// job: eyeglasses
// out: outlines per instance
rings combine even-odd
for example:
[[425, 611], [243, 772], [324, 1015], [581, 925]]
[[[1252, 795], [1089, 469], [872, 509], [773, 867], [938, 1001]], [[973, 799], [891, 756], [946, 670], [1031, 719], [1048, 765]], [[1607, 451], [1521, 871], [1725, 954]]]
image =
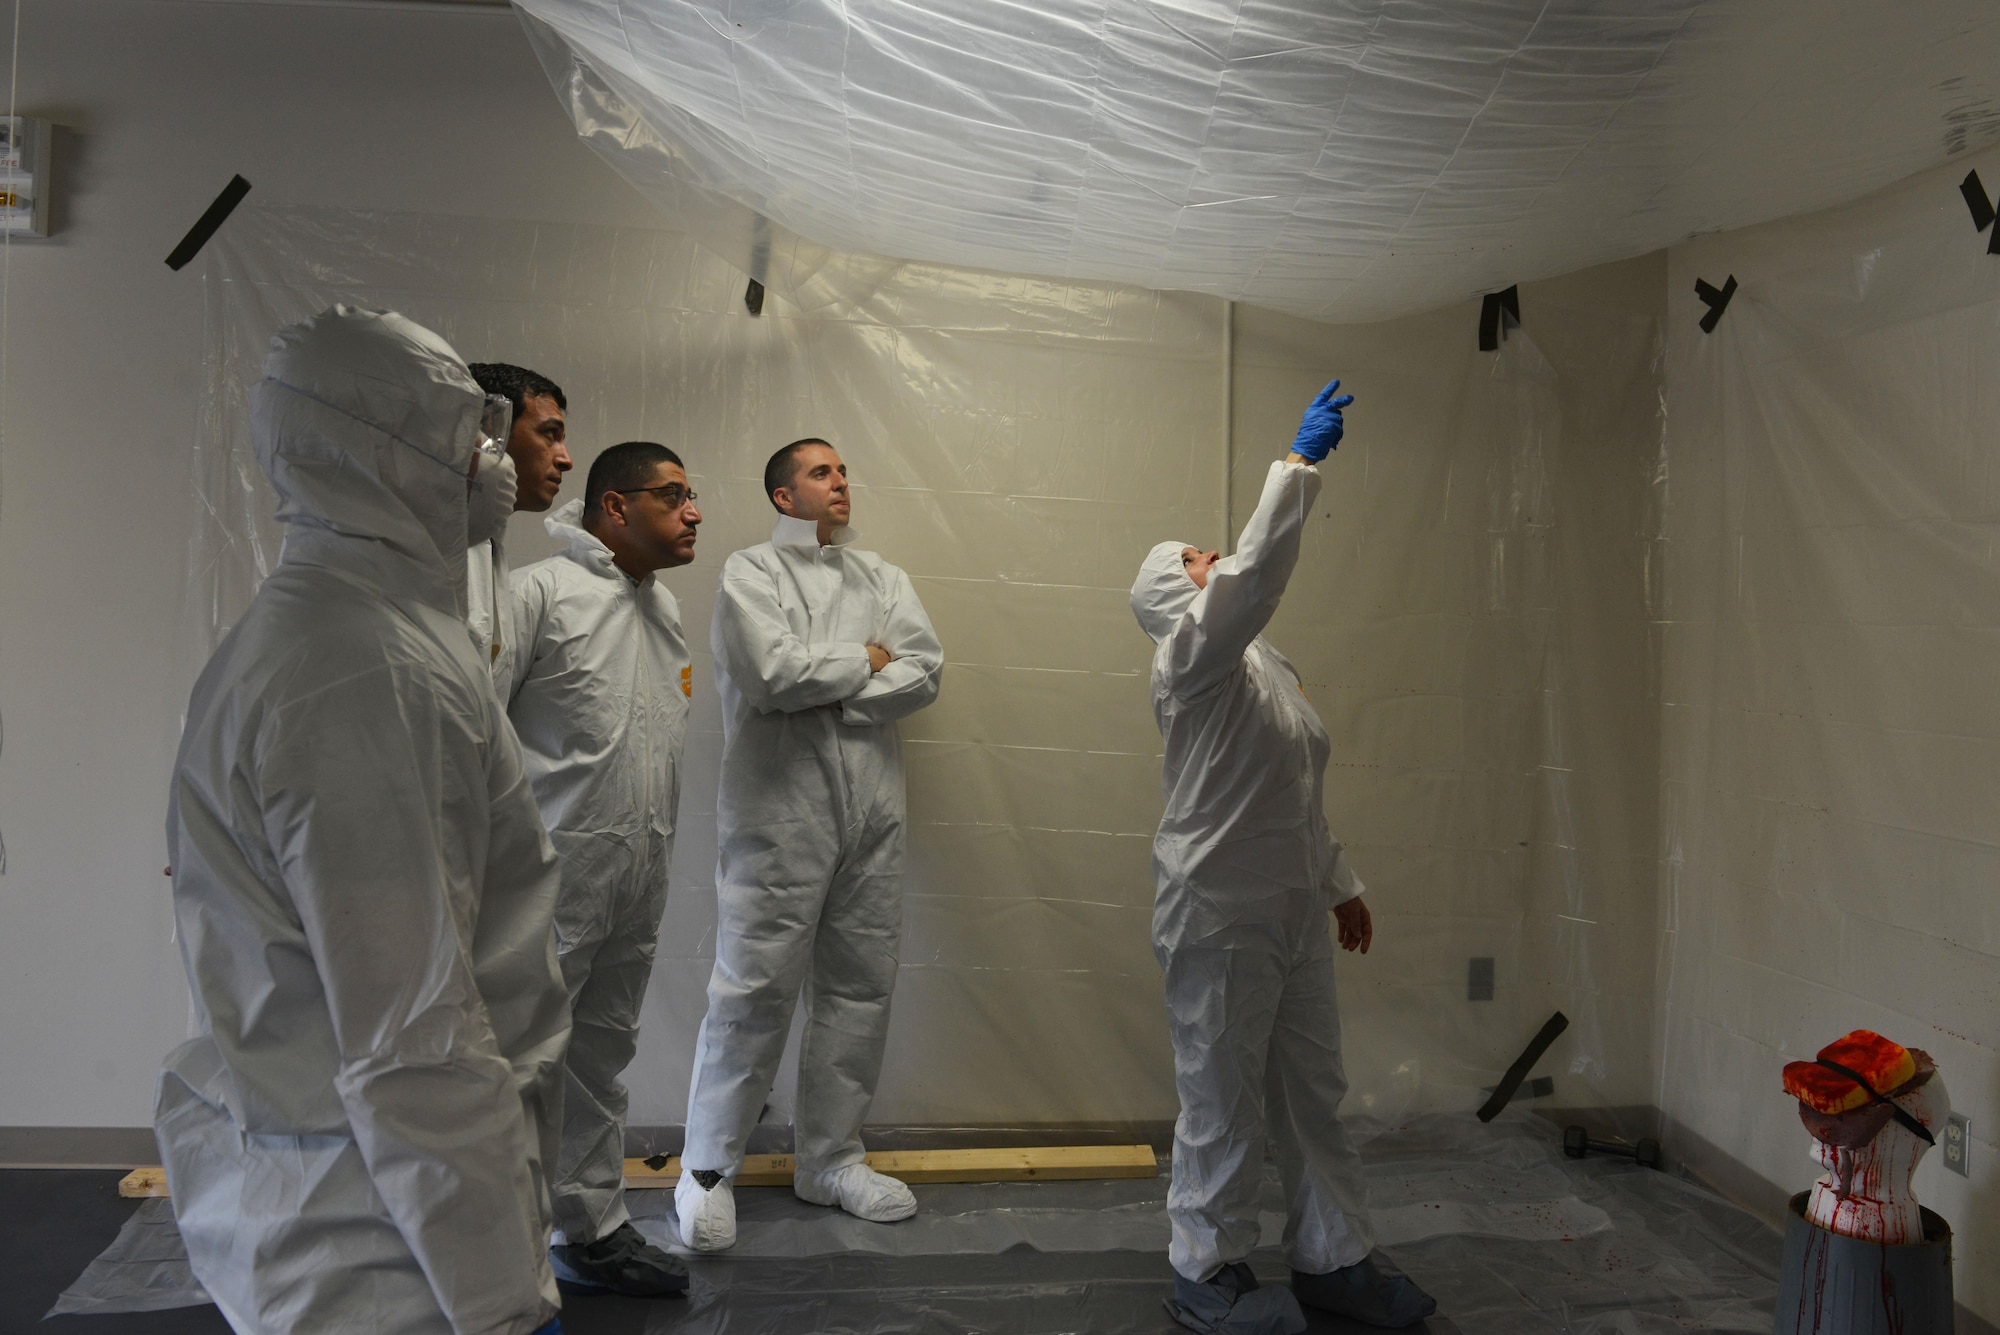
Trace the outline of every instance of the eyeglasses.
[[619, 489], [622, 494], [635, 494], [649, 492], [660, 493], [662, 501], [671, 509], [678, 509], [698, 501], [698, 493], [678, 483], [670, 483], [652, 487]]

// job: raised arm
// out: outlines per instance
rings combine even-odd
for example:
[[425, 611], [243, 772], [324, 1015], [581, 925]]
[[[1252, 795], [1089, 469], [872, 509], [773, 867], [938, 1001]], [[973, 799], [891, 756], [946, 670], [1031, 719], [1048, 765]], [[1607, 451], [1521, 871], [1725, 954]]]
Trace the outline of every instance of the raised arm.
[[467, 952], [474, 933], [483, 846], [460, 847], [436, 777], [445, 762], [438, 705], [427, 680], [415, 683], [387, 666], [341, 679], [270, 720], [259, 740], [258, 799], [267, 838], [317, 968], [340, 1057], [333, 1081], [365, 1166], [455, 1331], [532, 1330], [548, 1316], [539, 1280], [546, 1274], [531, 1139], [511, 1064], [497, 1043]]
[[1340, 381], [1334, 380], [1311, 402], [1288, 457], [1271, 465], [1257, 506], [1240, 537], [1236, 552], [1211, 566], [1205, 587], [1167, 641], [1169, 669], [1175, 695], [1197, 696], [1225, 677], [1275, 613], [1297, 561], [1303, 527], [1322, 481], [1315, 465], [1336, 446], [1344, 431], [1342, 412], [1353, 396], [1336, 394]]
[[860, 692], [868, 683], [872, 671], [866, 644], [838, 642], [809, 646], [792, 632], [770, 574], [738, 553], [725, 564], [712, 624], [712, 649], [736, 689], [760, 712], [795, 712], [841, 702]]
[[855, 695], [847, 699], [842, 706], [841, 723], [858, 726], [892, 723], [933, 703], [938, 693], [943, 663], [942, 650], [932, 626], [906, 574], [896, 567], [885, 567], [887, 611], [879, 643], [893, 658]]

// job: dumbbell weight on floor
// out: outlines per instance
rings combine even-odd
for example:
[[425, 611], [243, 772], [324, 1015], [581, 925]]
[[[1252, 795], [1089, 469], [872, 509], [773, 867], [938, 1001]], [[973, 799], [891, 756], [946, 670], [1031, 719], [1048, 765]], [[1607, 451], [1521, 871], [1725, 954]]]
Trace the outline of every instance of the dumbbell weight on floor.
[[1566, 1157], [1581, 1160], [1591, 1153], [1631, 1158], [1640, 1166], [1658, 1171], [1662, 1164], [1662, 1151], [1658, 1141], [1651, 1138], [1640, 1138], [1634, 1145], [1612, 1142], [1591, 1140], [1585, 1128], [1579, 1125], [1565, 1126], [1563, 1133], [1563, 1151]]

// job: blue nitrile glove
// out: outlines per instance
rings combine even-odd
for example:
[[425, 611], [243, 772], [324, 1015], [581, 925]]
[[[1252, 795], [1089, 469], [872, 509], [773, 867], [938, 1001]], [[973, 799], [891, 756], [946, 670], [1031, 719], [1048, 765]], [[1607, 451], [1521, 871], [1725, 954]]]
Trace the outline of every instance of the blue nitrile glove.
[[531, 1335], [564, 1335], [559, 1316], [553, 1318], [542, 1327], [531, 1333]]
[[1344, 434], [1343, 409], [1355, 400], [1351, 394], [1334, 396], [1341, 382], [1335, 379], [1321, 391], [1305, 412], [1300, 429], [1291, 451], [1315, 465], [1338, 445]]

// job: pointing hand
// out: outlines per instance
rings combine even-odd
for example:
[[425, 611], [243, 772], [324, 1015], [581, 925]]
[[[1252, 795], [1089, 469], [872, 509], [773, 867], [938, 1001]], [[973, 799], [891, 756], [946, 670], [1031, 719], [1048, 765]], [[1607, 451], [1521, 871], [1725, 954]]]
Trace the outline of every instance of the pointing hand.
[[1355, 400], [1351, 394], [1335, 395], [1341, 381], [1335, 379], [1322, 390], [1305, 412], [1299, 432], [1290, 452], [1315, 465], [1337, 446], [1344, 434], [1343, 409]]

